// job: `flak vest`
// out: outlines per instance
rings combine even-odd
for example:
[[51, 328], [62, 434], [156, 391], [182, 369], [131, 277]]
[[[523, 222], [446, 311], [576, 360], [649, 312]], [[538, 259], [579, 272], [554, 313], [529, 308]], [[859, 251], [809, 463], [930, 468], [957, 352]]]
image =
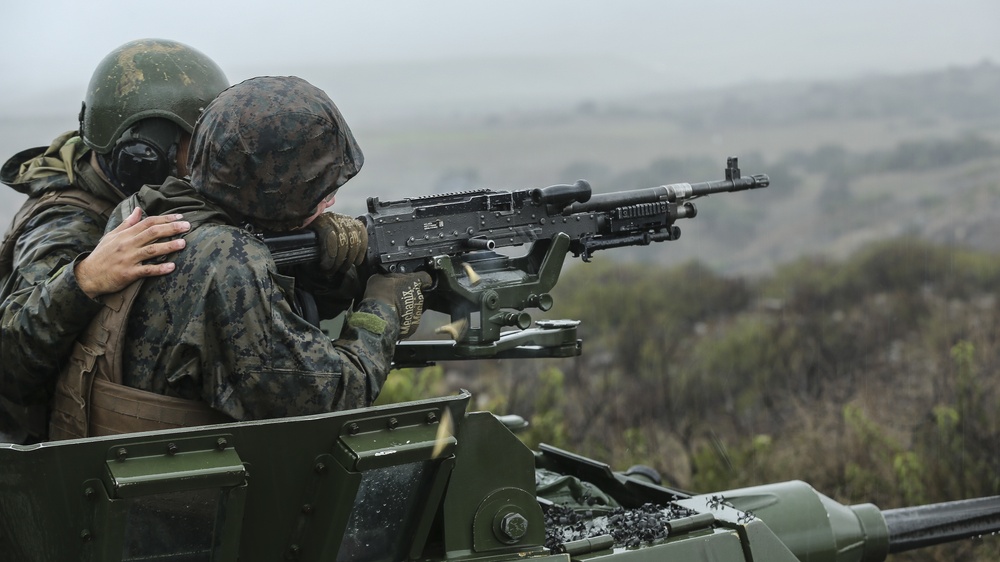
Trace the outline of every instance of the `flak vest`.
[[102, 298], [104, 306], [75, 344], [73, 351], [57, 382], [49, 426], [49, 439], [55, 440], [168, 429], [232, 422], [233, 419], [213, 409], [205, 402], [172, 397], [123, 385], [122, 353], [129, 312], [143, 284], [141, 278], [122, 291]]

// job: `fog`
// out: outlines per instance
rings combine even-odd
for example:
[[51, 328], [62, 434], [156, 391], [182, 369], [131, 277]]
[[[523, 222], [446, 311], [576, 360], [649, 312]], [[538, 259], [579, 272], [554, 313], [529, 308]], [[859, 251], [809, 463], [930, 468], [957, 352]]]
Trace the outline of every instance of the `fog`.
[[[263, 74], [299, 74], [325, 88], [356, 119], [433, 109], [428, 100], [470, 104], [486, 92], [513, 105], [565, 97], [573, 100], [646, 91], [702, 89], [744, 83], [852, 77], [1000, 61], [1000, 4], [993, 0], [847, 0], [821, 3], [790, 0], [671, 2], [652, 0], [587, 1], [575, 0], [507, 0], [503, 2], [372, 0], [361, 2], [175, 2], [125, 3], [103, 0], [88, 2], [6, 3], [1, 14], [6, 28], [0, 36], [0, 75], [5, 76], [0, 94], [0, 117], [64, 112], [74, 117], [92, 70], [105, 54], [124, 42], [143, 37], [163, 37], [189, 43], [217, 61], [233, 82]], [[426, 76], [440, 87], [397, 82], [408, 73]]]
[[[631, 189], [668, 182], [717, 180], [727, 156], [739, 154], [746, 173], [771, 173], [776, 179], [770, 199], [713, 201], [669, 251], [640, 253], [643, 258], [679, 261], [696, 257], [728, 271], [759, 271], [802, 254], [821, 251], [844, 256], [869, 241], [906, 233], [996, 249], [993, 169], [1000, 169], [993, 145], [1000, 146], [1000, 32], [1000, 3], [995, 0], [847, 0], [819, 3], [788, 0], [669, 2], [651, 0], [585, 1], [578, 0], [293, 2], [284, 3], [220, 2], [120, 3], [101, 0], [94, 2], [7, 3], [1, 13], [6, 31], [0, 35], [0, 159], [48, 142], [76, 125], [80, 104], [93, 69], [104, 56], [125, 42], [144, 37], [168, 38], [189, 44], [216, 60], [233, 84], [251, 76], [295, 74], [326, 90], [341, 109], [366, 154], [365, 168], [338, 200], [338, 212], [361, 214], [368, 196], [390, 198], [482, 187], [516, 189], [589, 179], [598, 190]], [[865, 176], [808, 165], [803, 158], [833, 146], [856, 160], [883, 161], [888, 153], [965, 152], [980, 159], [941, 163], [940, 169]], [[943, 183], [963, 189], [961, 197], [924, 219], [923, 208]], [[6, 224], [24, 195], [0, 188], [0, 222]], [[837, 200], [850, 220], [830, 214], [825, 202]], [[886, 202], [884, 210], [867, 204], [873, 198]], [[754, 226], [753, 237], [738, 226]]]

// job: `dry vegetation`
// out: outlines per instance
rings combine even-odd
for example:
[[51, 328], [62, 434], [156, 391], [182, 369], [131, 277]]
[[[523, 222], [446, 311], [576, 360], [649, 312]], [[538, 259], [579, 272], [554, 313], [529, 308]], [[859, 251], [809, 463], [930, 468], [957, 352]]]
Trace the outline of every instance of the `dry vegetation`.
[[[899, 238], [870, 246], [845, 261], [802, 259], [754, 280], [719, 275], [697, 262], [670, 268], [605, 262], [576, 268], [564, 276], [555, 295], [560, 315], [580, 319], [585, 354], [574, 360], [485, 362], [460, 364], [392, 375], [382, 399], [409, 398], [463, 388], [471, 389], [481, 409], [522, 415], [533, 424], [523, 438], [530, 444], [546, 442], [604, 460], [621, 469], [638, 462], [656, 467], [674, 486], [702, 493], [799, 478], [843, 503], [874, 503], [883, 509], [1000, 493], [1000, 380], [1000, 304], [994, 291], [1000, 282], [999, 256]], [[997, 541], [969, 542], [913, 556], [913, 560], [996, 559]]]

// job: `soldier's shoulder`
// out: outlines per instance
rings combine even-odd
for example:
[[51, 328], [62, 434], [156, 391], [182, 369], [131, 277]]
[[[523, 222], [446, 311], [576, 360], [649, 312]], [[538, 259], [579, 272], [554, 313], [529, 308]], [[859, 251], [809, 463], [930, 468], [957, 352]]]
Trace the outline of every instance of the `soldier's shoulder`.
[[104, 233], [104, 225], [84, 209], [71, 205], [57, 205], [40, 210], [29, 219], [18, 235], [18, 246], [22, 248], [27, 247], [45, 247], [50, 245], [71, 248], [78, 252], [92, 250]]
[[69, 228], [78, 227], [86, 229], [96, 226], [103, 232], [104, 224], [100, 219], [83, 207], [72, 204], [56, 204], [36, 211], [28, 223], [28, 228], [43, 226], [49, 227], [51, 223], [56, 222], [64, 223]]
[[267, 246], [258, 238], [241, 227], [225, 224], [209, 223], [196, 226], [187, 234], [188, 242], [197, 243], [206, 247], [219, 246], [234, 246], [260, 248], [267, 252]]
[[198, 259], [211, 260], [216, 263], [238, 262], [253, 267], [258, 266], [266, 268], [271, 259], [269, 250], [263, 242], [250, 233], [240, 227], [222, 224], [204, 224], [193, 229], [185, 236], [187, 243], [187, 251]]

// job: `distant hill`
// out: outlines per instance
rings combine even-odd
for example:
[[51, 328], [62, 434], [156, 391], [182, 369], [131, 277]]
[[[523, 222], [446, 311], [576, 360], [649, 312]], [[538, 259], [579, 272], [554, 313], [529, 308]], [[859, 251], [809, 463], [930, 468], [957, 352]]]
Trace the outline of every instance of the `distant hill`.
[[891, 76], [875, 76], [839, 81], [749, 84], [745, 87], [652, 96], [626, 102], [619, 106], [609, 104], [608, 109], [624, 112], [657, 113], [668, 115], [691, 128], [709, 129], [717, 127], [740, 126], [772, 127], [805, 122], [820, 122], [836, 120], [893, 119], [928, 122], [952, 120], [986, 128], [996, 128], [1000, 121], [1000, 65], [985, 61], [973, 67], [955, 67], [929, 72]]
[[[682, 240], [600, 257], [674, 263], [697, 258], [721, 272], [759, 272], [809, 253], [844, 257], [869, 241], [904, 235], [1000, 252], [1000, 155], [1000, 66], [993, 63], [912, 74], [802, 83], [762, 83], [700, 91], [686, 91], [661, 70], [612, 59], [525, 59], [459, 60], [430, 64], [386, 64], [288, 68], [328, 90], [349, 119], [366, 155], [365, 169], [337, 197], [340, 212], [362, 214], [366, 196], [393, 198], [482, 187], [516, 189], [589, 179], [598, 191], [623, 190], [675, 182], [719, 179], [727, 156], [738, 155], [745, 173], [769, 173], [773, 186], [764, 192], [714, 196], [699, 202], [699, 217], [682, 223]], [[58, 104], [49, 98], [13, 116], [9, 107], [0, 112], [0, 158], [47, 141], [74, 125], [79, 101], [72, 96]], [[0, 220], [8, 222], [22, 195], [0, 189]], [[41, 107], [66, 110], [38, 114]]]

